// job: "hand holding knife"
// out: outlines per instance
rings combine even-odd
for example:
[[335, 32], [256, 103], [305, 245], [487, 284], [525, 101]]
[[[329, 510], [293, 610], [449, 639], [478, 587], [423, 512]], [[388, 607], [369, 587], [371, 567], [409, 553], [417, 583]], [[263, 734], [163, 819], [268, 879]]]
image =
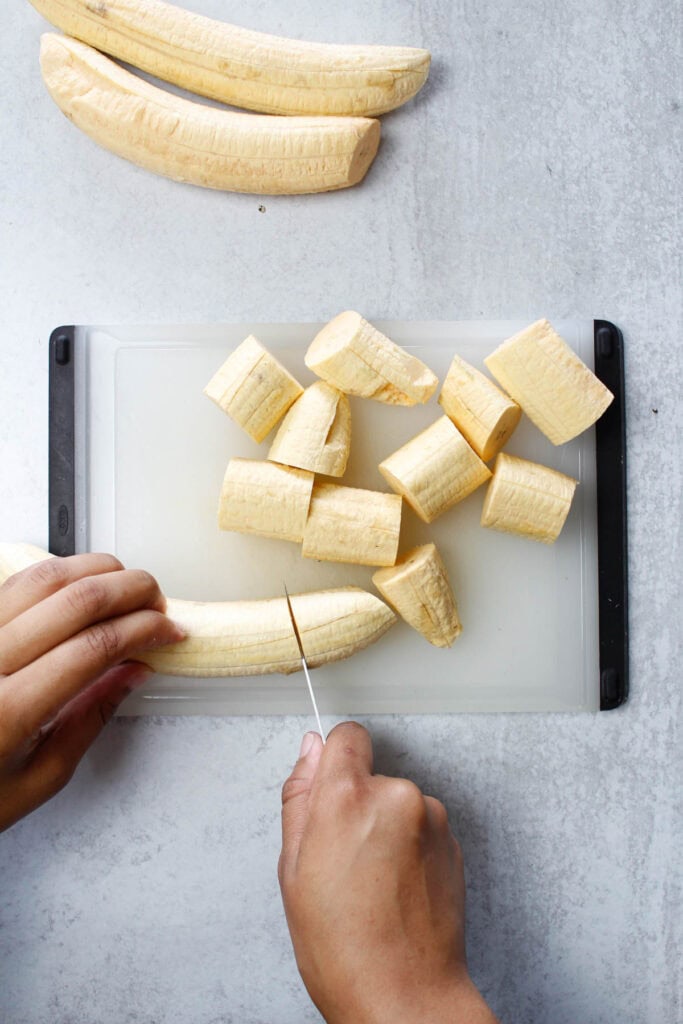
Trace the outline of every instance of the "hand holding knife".
[[295, 619], [291, 602], [286, 585], [284, 587], [287, 605], [293, 629], [300, 654], [303, 668], [319, 731], [323, 744], [326, 742], [326, 736], [322, 726], [315, 696], [310, 677], [309, 670], [300, 635]]

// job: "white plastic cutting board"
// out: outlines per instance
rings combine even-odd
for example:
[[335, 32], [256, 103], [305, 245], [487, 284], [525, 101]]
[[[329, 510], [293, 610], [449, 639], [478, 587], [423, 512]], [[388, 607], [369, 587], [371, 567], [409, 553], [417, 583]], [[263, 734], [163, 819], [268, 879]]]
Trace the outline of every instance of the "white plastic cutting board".
[[[172, 596], [205, 600], [280, 596], [285, 582], [291, 593], [353, 583], [372, 590], [371, 568], [304, 561], [296, 544], [218, 531], [215, 512], [225, 467], [231, 455], [266, 458], [270, 439], [257, 446], [201, 390], [228, 354], [249, 332], [257, 335], [304, 385], [314, 380], [302, 358], [319, 324], [249, 324], [210, 326], [77, 328], [76, 337], [77, 550], [111, 550], [128, 565], [148, 568]], [[581, 481], [564, 532], [553, 547], [480, 528], [479, 520], [485, 487], [426, 527], [404, 503], [401, 550], [430, 539], [436, 542], [449, 570], [463, 622], [463, 633], [451, 650], [435, 649], [401, 621], [374, 646], [344, 662], [315, 670], [314, 679], [322, 713], [338, 715], [391, 712], [598, 710], [599, 698], [595, 460], [593, 432], [555, 449], [525, 417], [506, 450], [551, 466]], [[158, 677], [126, 702], [123, 713], [186, 713], [257, 714], [308, 713], [310, 708], [302, 674], [241, 679], [189, 680]], [[435, 396], [426, 407], [396, 408], [352, 398], [352, 453], [344, 484], [387, 490], [376, 463], [441, 415]], [[426, 362], [443, 379], [454, 351], [483, 369], [483, 356], [525, 324], [506, 322], [377, 322], [377, 326]], [[589, 366], [593, 365], [593, 321], [554, 324]]]

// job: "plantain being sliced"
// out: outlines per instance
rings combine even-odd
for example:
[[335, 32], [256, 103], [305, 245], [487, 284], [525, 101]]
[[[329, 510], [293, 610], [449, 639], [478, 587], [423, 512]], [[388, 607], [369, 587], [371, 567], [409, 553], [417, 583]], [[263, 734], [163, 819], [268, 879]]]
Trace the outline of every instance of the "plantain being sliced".
[[[276, 673], [289, 674], [301, 670], [301, 659], [284, 597], [263, 600], [202, 603], [169, 599], [166, 613], [186, 631], [186, 639], [177, 644], [138, 654], [137, 658], [158, 672], [170, 675], [209, 677], [216, 676], [242, 676]], [[349, 657], [378, 640], [396, 620], [394, 613], [381, 601], [360, 588], [350, 587], [290, 595], [294, 612], [309, 666], [315, 667]]]
[[[207, 603], [167, 599], [167, 615], [181, 626], [187, 636], [180, 643], [134, 654], [133, 658], [166, 675], [196, 677], [226, 677], [276, 673], [290, 674], [301, 669], [301, 660], [284, 596], [274, 599]], [[349, 657], [378, 640], [396, 620], [394, 613], [377, 597], [359, 588], [349, 587], [290, 596], [309, 665], [313, 667]], [[17, 572], [52, 556], [42, 549], [22, 544], [0, 544], [0, 584]]]
[[79, 128], [106, 149], [146, 169], [171, 179], [213, 189], [260, 194], [299, 194], [329, 191], [356, 185], [363, 178], [377, 151], [381, 129], [378, 121], [360, 117], [282, 117], [238, 113], [188, 101], [144, 81], [85, 44], [69, 37], [47, 34], [41, 38], [41, 69], [48, 91], [63, 113]]

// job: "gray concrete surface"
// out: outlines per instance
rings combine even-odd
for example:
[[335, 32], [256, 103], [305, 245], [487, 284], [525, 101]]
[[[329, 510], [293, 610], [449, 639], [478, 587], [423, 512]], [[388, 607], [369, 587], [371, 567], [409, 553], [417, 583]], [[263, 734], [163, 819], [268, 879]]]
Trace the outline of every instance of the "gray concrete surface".
[[[503, 1021], [521, 1024], [672, 1024], [681, 1020], [680, 792], [681, 562], [681, 7], [649, 0], [569, 0], [565, 4], [386, 0], [334, 4], [193, 0], [198, 10], [271, 31], [331, 40], [423, 43], [434, 52], [434, 73], [420, 98], [385, 120], [382, 151], [362, 188], [327, 196], [277, 199], [214, 194], [160, 180], [98, 149], [60, 116], [42, 87], [37, 60], [42, 21], [27, 3], [4, 5], [0, 18], [4, 144], [0, 153], [4, 335], [0, 351], [1, 537], [46, 542], [47, 336], [58, 322], [315, 320], [355, 306], [371, 317], [431, 318], [603, 316], [623, 327], [627, 346], [632, 699], [622, 711], [594, 716], [385, 717], [371, 721], [381, 770], [406, 774], [446, 800], [464, 847], [469, 877], [469, 947], [472, 972]], [[108, 728], [63, 794], [0, 839], [0, 1019], [6, 1024], [299, 1024], [318, 1021], [296, 974], [275, 883], [280, 788], [308, 719], [120, 720]]]

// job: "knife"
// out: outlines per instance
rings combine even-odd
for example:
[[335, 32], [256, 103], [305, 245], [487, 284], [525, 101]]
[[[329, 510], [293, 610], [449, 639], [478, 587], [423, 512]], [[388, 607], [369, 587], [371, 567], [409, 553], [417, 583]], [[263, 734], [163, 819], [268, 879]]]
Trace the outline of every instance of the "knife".
[[319, 731], [323, 744], [326, 742], [326, 737], [323, 729], [311, 680], [309, 670], [300, 635], [295, 619], [291, 602], [286, 585], [284, 587], [287, 605], [294, 633], [297, 643], [301, 658], [302, 665], [314, 711]]

